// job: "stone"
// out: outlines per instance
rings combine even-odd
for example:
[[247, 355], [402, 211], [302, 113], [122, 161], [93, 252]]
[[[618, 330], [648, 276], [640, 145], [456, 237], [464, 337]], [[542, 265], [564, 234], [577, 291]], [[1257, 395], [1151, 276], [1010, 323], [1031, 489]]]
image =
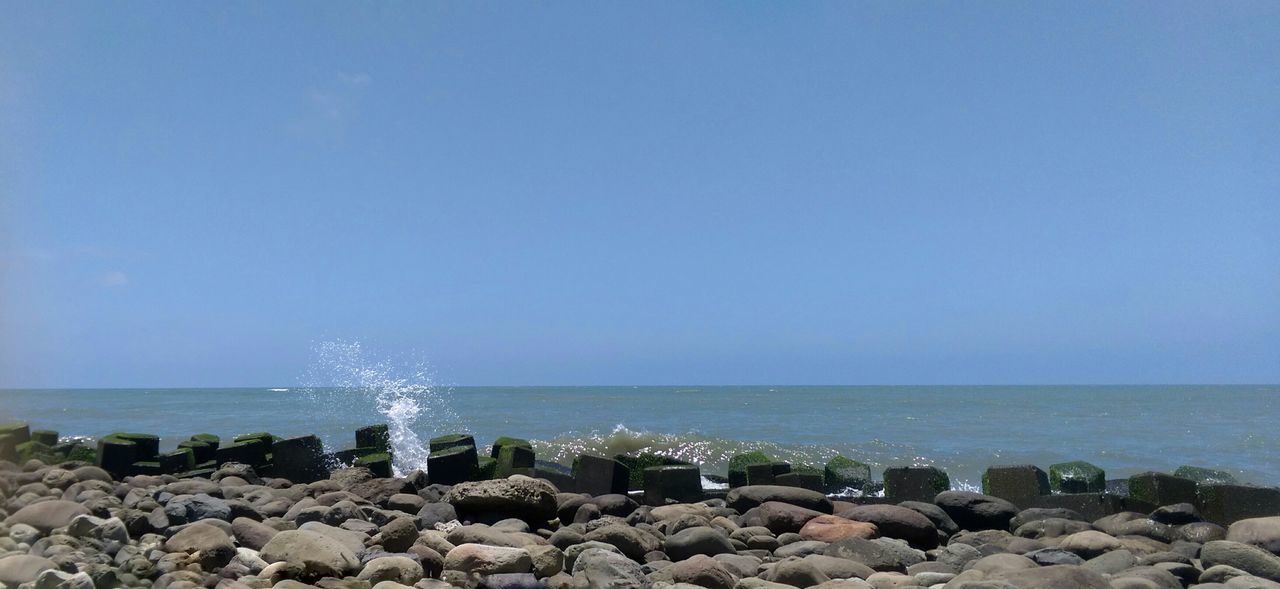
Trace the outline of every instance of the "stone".
[[1018, 589], [1113, 589], [1105, 577], [1084, 567], [1067, 565], [1054, 565], [1039, 568], [997, 572], [987, 576], [988, 581], [1002, 581]]
[[630, 470], [622, 463], [614, 459], [603, 456], [587, 453], [576, 456], [572, 469], [572, 475], [576, 491], [589, 494], [594, 496], [608, 494], [627, 494], [629, 487]]
[[72, 501], [60, 500], [51, 500], [30, 504], [16, 511], [5, 519], [5, 524], [9, 525], [18, 524], [26, 524], [46, 534], [56, 528], [67, 526], [76, 516], [90, 514], [89, 510], [80, 504]]
[[828, 461], [824, 468], [824, 478], [827, 487], [826, 492], [836, 494], [856, 494], [860, 495], [866, 492], [868, 486], [871, 482], [871, 469], [867, 464], [850, 459], [841, 455], [836, 455]]
[[743, 513], [766, 502], [775, 501], [809, 509], [826, 514], [832, 514], [834, 507], [832, 503], [823, 493], [801, 488], [772, 485], [762, 485], [758, 486], [745, 486], [731, 489], [725, 499], [728, 506]]
[[245, 517], [237, 517], [232, 522], [232, 532], [237, 542], [243, 546], [255, 550], [260, 550], [273, 537], [280, 531], [275, 528]]
[[380, 531], [380, 542], [384, 549], [390, 552], [397, 553], [404, 552], [417, 541], [419, 533], [415, 518], [405, 517], [396, 517], [382, 527]]
[[898, 506], [910, 509], [923, 515], [931, 521], [937, 529], [941, 533], [948, 537], [956, 533], [960, 530], [958, 525], [939, 507], [930, 501], [929, 502], [911, 501], [906, 501], [898, 503]]
[[935, 467], [894, 467], [886, 469], [884, 473], [885, 495], [890, 502], [915, 501], [931, 502], [937, 494], [950, 488], [950, 480], [946, 473]]
[[296, 483], [311, 483], [328, 477], [329, 472], [324, 460], [324, 448], [319, 438], [313, 435], [283, 439], [272, 444], [274, 475]]
[[640, 565], [620, 554], [597, 548], [593, 548], [582, 552], [573, 564], [572, 573], [576, 583], [580, 582], [579, 586], [588, 589], [643, 589], [649, 585], [648, 581]]
[[564, 552], [552, 545], [531, 545], [524, 547], [531, 557], [533, 572], [540, 578], [550, 577], [563, 571], [565, 564]]
[[1111, 551], [1120, 549], [1122, 545], [1119, 540], [1102, 532], [1089, 530], [1065, 536], [1059, 544], [1059, 548], [1076, 554], [1086, 559], [1092, 558]]
[[910, 544], [919, 548], [928, 549], [938, 545], [938, 530], [930, 519], [917, 511], [896, 505], [873, 504], [871, 505], [862, 505], [840, 510], [837, 515], [850, 519], [874, 524], [881, 536], [905, 540]]
[[38, 556], [23, 554], [13, 554], [8, 556], [0, 557], [0, 582], [10, 587], [16, 587], [20, 584], [35, 581], [45, 570], [56, 570], [57, 566], [53, 561]]
[[706, 555], [696, 555], [687, 559], [682, 560], [662, 569], [653, 575], [657, 578], [666, 578], [677, 584], [686, 583], [708, 589], [732, 589], [737, 579], [720, 562]]
[[1157, 506], [1196, 501], [1197, 486], [1195, 481], [1157, 472], [1146, 472], [1129, 477], [1128, 482], [1129, 494], [1131, 498], [1146, 502]]
[[802, 557], [803, 561], [811, 564], [830, 579], [843, 579], [856, 578], [865, 579], [874, 574], [875, 570], [865, 565], [852, 560], [819, 554], [813, 554]]
[[725, 534], [717, 529], [709, 527], [689, 527], [666, 537], [662, 550], [672, 559], [678, 561], [687, 559], [697, 555], [715, 556], [719, 554], [733, 554], [737, 552]]
[[423, 567], [416, 561], [411, 558], [403, 556], [385, 556], [369, 560], [360, 571], [356, 578], [360, 580], [375, 584], [385, 581], [390, 581], [406, 585], [411, 585], [422, 579], [425, 575]]
[[652, 506], [663, 506], [669, 501], [681, 503], [692, 503], [703, 499], [702, 479], [699, 467], [694, 465], [649, 466], [643, 470], [645, 504]]
[[1014, 534], [1019, 537], [1035, 539], [1054, 538], [1073, 534], [1094, 529], [1092, 525], [1086, 522], [1061, 518], [1048, 518], [1030, 521], [1016, 528]]
[[908, 562], [902, 558], [903, 553], [889, 545], [879, 542], [856, 537], [849, 537], [831, 544], [823, 550], [822, 555], [830, 556], [852, 560], [878, 571], [890, 571], [905, 572], [908, 565], [925, 560], [921, 557]]
[[1203, 566], [1207, 568], [1218, 565], [1227, 565], [1247, 572], [1252, 575], [1272, 581], [1280, 582], [1280, 557], [1267, 551], [1252, 545], [1225, 540], [1209, 542], [1202, 547], [1200, 555]]
[[532, 560], [528, 552], [522, 548], [504, 547], [470, 543], [465, 543], [457, 546], [445, 555], [444, 568], [448, 570], [457, 570], [472, 574], [525, 573], [532, 571]]
[[1118, 549], [1113, 551], [1100, 554], [1089, 559], [1083, 566], [1101, 574], [1113, 574], [1127, 569], [1137, 565], [1137, 560], [1133, 553], [1127, 550], [1122, 549]]
[[284, 562], [303, 571], [307, 576], [343, 576], [357, 572], [360, 567], [360, 561], [355, 552], [335, 538], [310, 530], [289, 530], [279, 532], [260, 550], [260, 558], [269, 563]]
[[610, 524], [591, 530], [584, 536], [585, 540], [605, 543], [616, 547], [627, 557], [637, 561], [642, 561], [645, 554], [660, 548], [662, 542], [651, 534], [640, 529], [623, 524]]
[[583, 541], [583, 542], [567, 546], [563, 549], [564, 557], [564, 570], [573, 571], [577, 557], [588, 550], [595, 549], [607, 550], [622, 555], [621, 550], [610, 544], [594, 541]]
[[1197, 523], [1186, 524], [1178, 527], [1175, 532], [1175, 541], [1179, 541], [1193, 542], [1197, 544], [1203, 544], [1210, 541], [1227, 539], [1227, 530], [1219, 525], [1208, 522], [1195, 522]]
[[1275, 554], [1280, 554], [1280, 515], [1271, 517], [1251, 518], [1237, 521], [1229, 526], [1225, 539], [1230, 541], [1252, 545]]
[[192, 495], [180, 495], [171, 499], [163, 508], [172, 525], [176, 525], [208, 519], [214, 519], [226, 521], [231, 520], [231, 509], [225, 500], [202, 493]]
[[514, 475], [506, 479], [462, 483], [453, 486], [441, 499], [462, 513], [497, 513], [534, 522], [544, 522], [556, 518], [556, 489], [544, 481], [520, 475]]
[[813, 562], [799, 558], [791, 557], [778, 562], [766, 573], [760, 577], [773, 582], [800, 588], [806, 588], [830, 581], [832, 579], [821, 571]]
[[1016, 505], [1028, 505], [1036, 498], [1051, 492], [1047, 473], [1033, 465], [989, 466], [982, 478], [982, 489], [984, 494], [1004, 499]]
[[1000, 498], [967, 491], [943, 491], [934, 498], [934, 502], [952, 518], [960, 528], [974, 531], [991, 529], [1008, 530], [1010, 521], [1020, 511], [1013, 503]]
[[195, 523], [185, 527], [166, 540], [163, 547], [169, 552], [199, 553], [201, 566], [209, 570], [226, 565], [236, 556], [237, 552], [235, 547], [227, 533], [219, 527], [205, 523]]
[[436, 503], [426, 503], [418, 510], [417, 515], [420, 527], [423, 529], [434, 529], [436, 525], [459, 519], [456, 510], [452, 504], [443, 502]]
[[[808, 521], [823, 514], [822, 512], [779, 501], [767, 501], [743, 513], [741, 521], [742, 526], [759, 526], [767, 528], [775, 534], [792, 533], [799, 532]], [[739, 489], [748, 489], [753, 488], [749, 486]]]
[[1105, 472], [1096, 466], [1085, 461], [1075, 461], [1051, 465], [1049, 469], [1049, 479], [1051, 490], [1060, 493], [1099, 493], [1106, 490]]
[[857, 521], [834, 515], [819, 515], [805, 523], [799, 531], [800, 536], [806, 540], [818, 541], [830, 543], [849, 537], [858, 537], [870, 539], [880, 536], [879, 530], [876, 524], [863, 521]]

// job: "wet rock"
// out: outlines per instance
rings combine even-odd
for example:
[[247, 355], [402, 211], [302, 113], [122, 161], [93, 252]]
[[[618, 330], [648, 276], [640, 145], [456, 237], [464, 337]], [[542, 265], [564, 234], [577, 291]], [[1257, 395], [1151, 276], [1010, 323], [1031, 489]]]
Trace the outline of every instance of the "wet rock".
[[674, 560], [679, 561], [688, 559], [696, 555], [714, 556], [720, 554], [732, 554], [736, 552], [728, 537], [722, 532], [716, 529], [708, 527], [691, 527], [667, 537], [663, 544], [663, 551]]
[[1013, 503], [1000, 498], [967, 491], [943, 491], [934, 498], [934, 502], [952, 518], [960, 528], [973, 531], [990, 529], [1007, 530], [1012, 519], [1020, 511]]
[[264, 546], [260, 553], [263, 560], [269, 563], [283, 562], [299, 568], [310, 576], [341, 576], [356, 572], [359, 568], [360, 561], [352, 550], [341, 542], [329, 536], [311, 530], [294, 530], [279, 532]]
[[904, 507], [887, 505], [863, 505], [839, 511], [838, 515], [853, 520], [868, 522], [875, 525], [881, 536], [905, 540], [912, 545], [924, 549], [932, 548], [938, 545], [938, 530], [929, 518], [917, 511]]

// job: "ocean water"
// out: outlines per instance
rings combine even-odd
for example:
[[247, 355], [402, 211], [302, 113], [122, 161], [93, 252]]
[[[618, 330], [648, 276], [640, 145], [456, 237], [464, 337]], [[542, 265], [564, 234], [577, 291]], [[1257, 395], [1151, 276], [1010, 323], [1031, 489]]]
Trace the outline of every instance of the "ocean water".
[[1105, 468], [1109, 478], [1189, 464], [1226, 469], [1245, 482], [1280, 485], [1280, 386], [771, 386], [431, 387], [420, 376], [393, 379], [384, 365], [349, 371], [339, 387], [313, 388], [0, 390], [0, 420], [22, 419], [65, 436], [98, 436], [124, 430], [159, 434], [167, 448], [197, 432], [231, 435], [263, 430], [287, 437], [315, 432], [334, 450], [352, 446], [355, 428], [373, 423], [391, 422], [401, 470], [406, 470], [425, 460], [422, 442], [434, 435], [467, 431], [483, 446], [501, 434], [532, 439], [539, 457], [567, 463], [580, 451], [615, 452], [652, 451], [703, 464], [704, 472], [724, 474], [730, 455], [757, 449], [783, 460], [820, 465], [837, 453], [872, 464], [876, 477], [884, 466], [934, 464], [949, 472], [956, 487], [974, 485], [987, 465], [1032, 463], [1045, 468], [1051, 463], [1083, 459]]

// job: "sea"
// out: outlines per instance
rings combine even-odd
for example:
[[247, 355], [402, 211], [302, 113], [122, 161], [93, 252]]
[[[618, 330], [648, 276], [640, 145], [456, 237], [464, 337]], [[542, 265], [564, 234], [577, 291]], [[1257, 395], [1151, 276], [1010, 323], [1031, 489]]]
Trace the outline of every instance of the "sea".
[[632, 386], [444, 387], [374, 369], [358, 371], [338, 386], [290, 386], [247, 388], [160, 388], [0, 390], [0, 421], [26, 420], [35, 428], [56, 430], [64, 437], [98, 437], [117, 430], [159, 434], [166, 449], [196, 433], [213, 433], [225, 437], [264, 430], [285, 437], [316, 433], [332, 450], [352, 447], [356, 427], [377, 423], [390, 423], [398, 471], [424, 466], [428, 438], [449, 433], [470, 433], [482, 447], [501, 435], [532, 439], [538, 458], [569, 464], [577, 453], [655, 452], [699, 464], [705, 473], [724, 474], [731, 455], [755, 449], [790, 463], [821, 465], [837, 453], [870, 464], [877, 479], [885, 466], [935, 465], [950, 473], [954, 488], [975, 488], [987, 465], [1033, 464], [1045, 469], [1054, 463], [1083, 459], [1104, 468], [1111, 479], [1151, 470], [1170, 472], [1182, 464], [1224, 469], [1246, 483], [1280, 485], [1280, 385], [1202, 386]]

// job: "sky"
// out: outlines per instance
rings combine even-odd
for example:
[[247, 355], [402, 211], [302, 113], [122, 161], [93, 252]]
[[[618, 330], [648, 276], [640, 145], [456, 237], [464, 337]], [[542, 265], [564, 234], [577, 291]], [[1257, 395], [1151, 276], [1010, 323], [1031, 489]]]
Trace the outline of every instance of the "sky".
[[442, 385], [1280, 383], [1280, 2], [894, 2], [108, 3], [8, 2], [0, 29], [0, 387], [280, 386], [299, 383], [324, 341], [355, 341], [377, 354], [428, 362]]

